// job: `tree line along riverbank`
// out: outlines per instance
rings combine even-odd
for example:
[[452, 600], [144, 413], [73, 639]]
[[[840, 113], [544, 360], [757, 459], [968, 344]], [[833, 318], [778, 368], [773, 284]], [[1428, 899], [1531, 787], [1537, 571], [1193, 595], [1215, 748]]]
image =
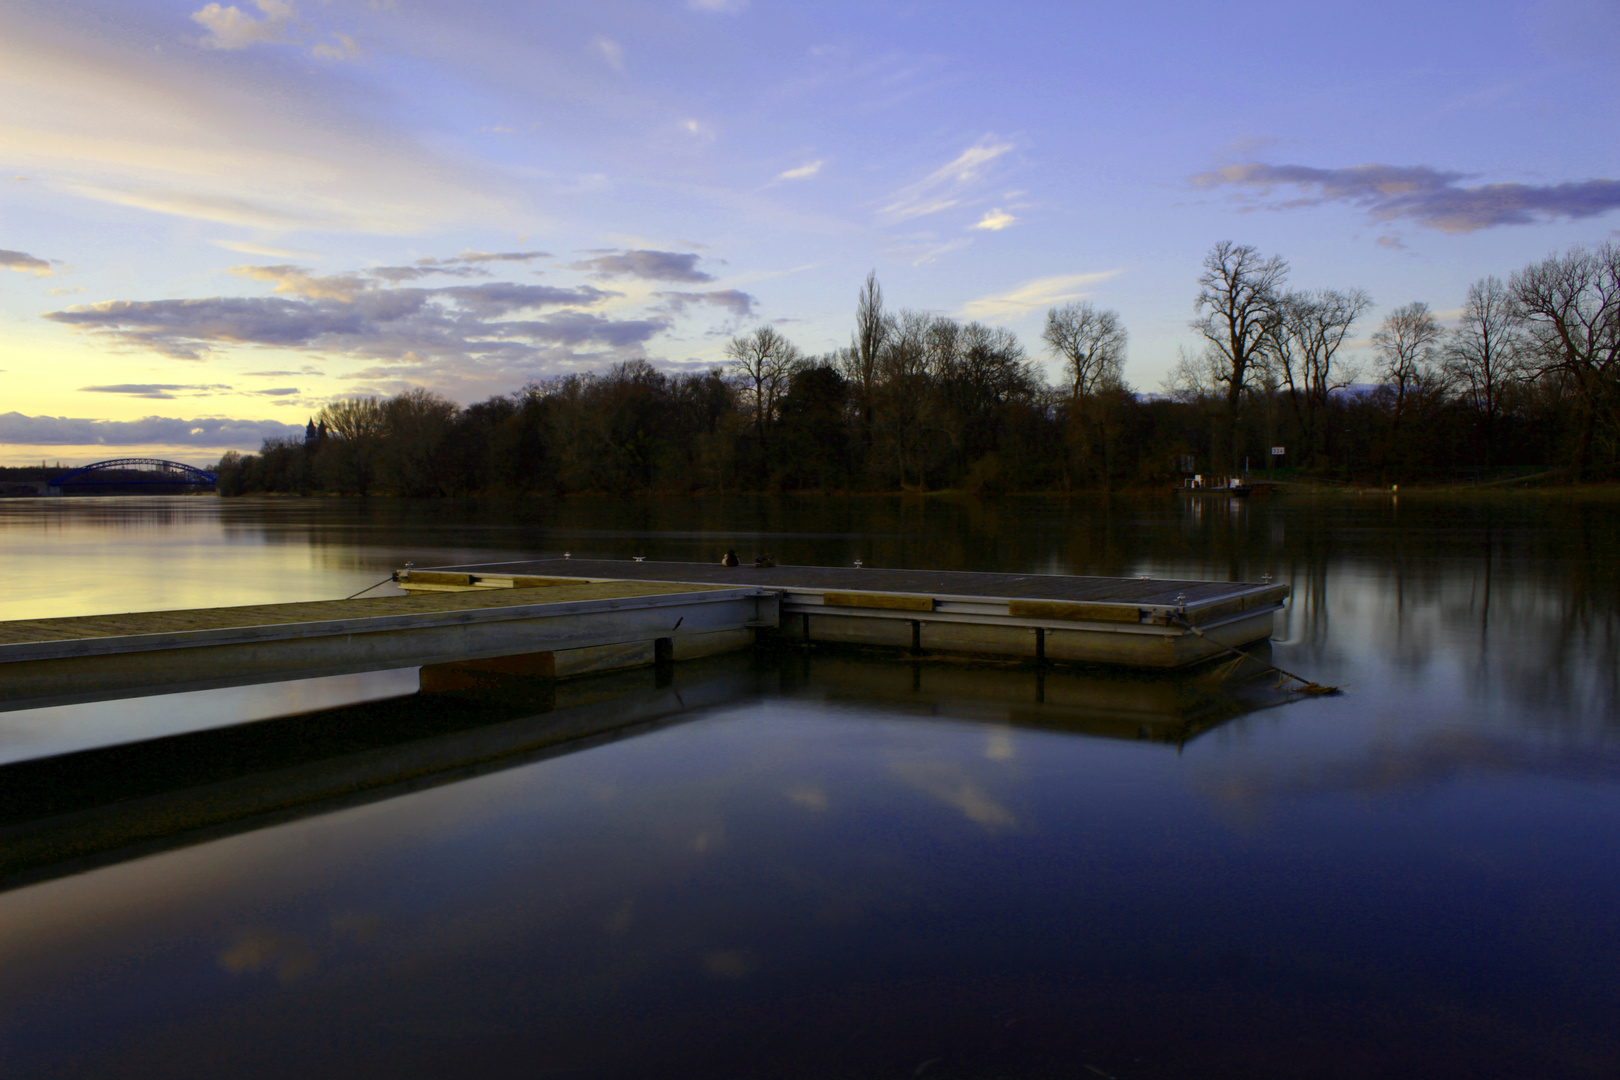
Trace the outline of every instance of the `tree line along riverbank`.
[[1081, 301], [1048, 311], [1040, 348], [1062, 375], [1053, 385], [1023, 342], [1006, 329], [914, 311], [888, 311], [877, 278], [869, 275], [858, 296], [850, 346], [808, 357], [771, 324], [731, 340], [725, 365], [705, 372], [668, 372], [634, 359], [600, 372], [559, 376], [464, 407], [424, 389], [331, 403], [311, 422], [305, 440], [267, 441], [256, 455], [227, 454], [217, 465], [221, 493], [298, 492], [448, 496], [481, 493], [892, 491], [1033, 492], [1161, 487], [1193, 472], [1218, 475], [1284, 464], [1283, 478], [1316, 483], [1490, 484], [1557, 470], [1561, 482], [1620, 480], [1620, 246], [1576, 247], [1502, 278], [1476, 280], [1449, 330], [1422, 302], [1391, 307], [1360, 355], [1345, 350], [1373, 303], [1361, 288], [1290, 290], [1285, 260], [1222, 241], [1204, 259], [1193, 307], [1200, 351], [1184, 353], [1161, 393], [1137, 393], [1123, 378], [1127, 331], [1117, 313]]

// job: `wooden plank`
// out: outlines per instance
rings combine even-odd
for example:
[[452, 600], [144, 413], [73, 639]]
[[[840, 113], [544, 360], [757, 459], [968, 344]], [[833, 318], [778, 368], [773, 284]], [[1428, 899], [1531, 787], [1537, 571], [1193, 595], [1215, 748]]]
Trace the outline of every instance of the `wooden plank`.
[[161, 611], [0, 622], [0, 645], [29, 642], [58, 641], [241, 627], [268, 626], [340, 619], [417, 614], [530, 605], [540, 602], [580, 601], [716, 591], [715, 586], [643, 581], [626, 581], [603, 583], [571, 583], [540, 599], [518, 589], [474, 589], [470, 591], [423, 592], [411, 595], [187, 610]]
[[477, 576], [469, 573], [457, 573], [438, 571], [424, 571], [412, 570], [402, 575], [401, 580], [413, 584], [452, 586], [472, 586], [477, 582]]
[[1118, 604], [1109, 604], [1030, 600], [1009, 600], [1008, 605], [1009, 616], [1060, 621], [1094, 621], [1140, 623], [1140, 612], [1137, 607]]
[[823, 604], [834, 607], [860, 608], [930, 612], [934, 610], [934, 598], [930, 596], [857, 592], [825, 592], [823, 596]]
[[894, 594], [931, 597], [1010, 599], [1168, 607], [1183, 603], [1190, 606], [1242, 597], [1270, 587], [1286, 592], [1286, 586], [1269, 587], [1255, 583], [1160, 579], [1088, 577], [1065, 575], [1012, 574], [872, 568], [797, 566], [756, 567], [749, 565], [730, 568], [708, 563], [642, 562], [610, 560], [550, 559], [519, 562], [442, 567], [441, 571], [473, 573], [486, 581], [489, 574], [547, 577], [568, 575], [593, 580], [654, 580], [750, 586], [804, 591]]
[[[510, 583], [513, 588], [521, 588], [551, 587], [582, 584], [584, 580], [577, 578], [547, 577], [525, 575], [510, 577]], [[489, 582], [499, 580], [485, 577], [484, 581]]]

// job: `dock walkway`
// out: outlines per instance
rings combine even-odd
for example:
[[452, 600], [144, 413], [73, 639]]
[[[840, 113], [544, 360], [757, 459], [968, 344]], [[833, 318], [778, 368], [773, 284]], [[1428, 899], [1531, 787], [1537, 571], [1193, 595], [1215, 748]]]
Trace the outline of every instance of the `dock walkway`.
[[116, 614], [0, 622], [0, 710], [382, 669], [466, 663], [545, 677], [653, 663], [662, 650], [672, 660], [746, 647], [755, 627], [777, 625], [777, 594], [745, 587], [620, 581], [594, 583], [571, 582], [541, 591], [515, 589]]
[[790, 566], [767, 566], [563, 559], [402, 570], [396, 577], [407, 596], [25, 620], [0, 623], [0, 710], [392, 668], [420, 667], [425, 688], [448, 688], [491, 672], [556, 677], [697, 657], [749, 647], [764, 633], [798, 641], [890, 646], [922, 653], [945, 652], [1168, 669], [1199, 662], [1227, 648], [1267, 640], [1275, 612], [1289, 594], [1287, 586], [1205, 581]]
[[781, 634], [794, 639], [892, 646], [922, 651], [963, 652], [1036, 659], [1172, 668], [1205, 660], [1223, 650], [1270, 638], [1273, 614], [1289, 596], [1289, 586], [1266, 583], [805, 566], [755, 566], [562, 558], [412, 570], [399, 581], [408, 590], [497, 590], [568, 581], [659, 581], [772, 590], [780, 595]]

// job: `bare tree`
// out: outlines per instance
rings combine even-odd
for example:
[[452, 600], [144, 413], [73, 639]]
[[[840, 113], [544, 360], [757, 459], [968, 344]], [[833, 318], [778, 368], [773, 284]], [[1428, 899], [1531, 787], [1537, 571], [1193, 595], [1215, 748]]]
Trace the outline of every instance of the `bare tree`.
[[1620, 262], [1620, 247], [1610, 241], [1595, 250], [1579, 246], [1526, 268], [1513, 276], [1508, 286], [1531, 341], [1536, 375], [1566, 378], [1576, 399], [1578, 424], [1571, 462], [1572, 479], [1579, 480], [1590, 454], [1595, 430], [1601, 420], [1612, 431], [1620, 428]]
[[316, 420], [326, 425], [330, 434], [338, 438], [353, 440], [379, 435], [384, 427], [384, 411], [381, 403], [377, 397], [360, 397], [330, 402], [320, 410]]
[[1225, 388], [1225, 412], [1218, 427], [1213, 454], [1216, 466], [1235, 468], [1239, 456], [1237, 414], [1251, 365], [1264, 362], [1266, 338], [1273, 323], [1277, 320], [1279, 294], [1288, 272], [1287, 262], [1278, 256], [1263, 259], [1255, 247], [1221, 240], [1205, 257], [1196, 309], [1199, 317], [1190, 324], [1204, 337], [1220, 367], [1214, 376]]
[[1223, 367], [1222, 363], [1207, 346], [1198, 353], [1190, 352], [1184, 345], [1178, 348], [1178, 357], [1166, 376], [1161, 382], [1161, 388], [1168, 397], [1183, 403], [1199, 403], [1217, 396], [1217, 376]]
[[771, 325], [759, 326], [751, 335], [733, 337], [725, 349], [731, 365], [742, 383], [742, 399], [752, 414], [762, 451], [768, 450], [770, 429], [775, 419], [778, 403], [787, 390], [793, 374], [803, 365], [800, 351]]
[[1081, 402], [1110, 377], [1116, 381], [1121, 376], [1128, 334], [1115, 311], [1097, 308], [1083, 301], [1048, 310], [1043, 339], [1052, 353], [1062, 359], [1072, 398]]
[[857, 387], [861, 420], [863, 447], [870, 444], [873, 419], [873, 397], [878, 375], [879, 359], [884, 346], [894, 330], [893, 320], [886, 315], [883, 308], [883, 296], [874, 271], [869, 272], [859, 295], [856, 318], [856, 327], [847, 356], [848, 374]]
[[909, 476], [916, 476], [916, 487], [923, 487], [925, 478], [923, 446], [931, 431], [941, 426], [933, 422], [935, 412], [934, 373], [945, 366], [955, 349], [956, 323], [921, 312], [901, 311], [893, 322], [878, 357], [877, 386], [874, 392], [875, 432], [880, 436], [885, 452], [893, 456], [901, 487], [907, 488]]
[[1273, 376], [1285, 387], [1305, 444], [1301, 457], [1312, 458], [1325, 452], [1325, 429], [1323, 419], [1331, 392], [1347, 385], [1356, 372], [1338, 361], [1338, 353], [1353, 326], [1373, 303], [1371, 297], [1361, 289], [1342, 291], [1326, 289], [1315, 292], [1291, 292], [1278, 303], [1278, 317], [1271, 325], [1268, 340], [1268, 353]]
[[1390, 440], [1393, 445], [1413, 393], [1433, 387], [1438, 373], [1436, 365], [1441, 329], [1425, 302], [1413, 302], [1395, 309], [1388, 314], [1371, 339], [1381, 362], [1380, 378], [1394, 398], [1390, 424]]
[[378, 445], [385, 430], [385, 416], [382, 402], [377, 397], [358, 397], [330, 402], [317, 413], [317, 420], [325, 425], [332, 438], [323, 441], [317, 463], [317, 473], [330, 489], [366, 496], [376, 481], [380, 454]]
[[1498, 277], [1489, 276], [1470, 284], [1460, 323], [1449, 335], [1443, 349], [1445, 368], [1479, 418], [1485, 445], [1487, 464], [1495, 461], [1498, 423], [1503, 410], [1504, 394], [1518, 381], [1524, 360], [1525, 334], [1515, 315], [1511, 291]]
[[[1099, 418], [1094, 404], [1098, 388], [1121, 383], [1127, 333], [1115, 311], [1096, 308], [1086, 302], [1074, 302], [1059, 308], [1049, 309], [1043, 336], [1050, 352], [1062, 359], [1069, 389], [1067, 434], [1072, 450], [1077, 451], [1082, 469], [1089, 469], [1094, 421]], [[1069, 472], [1067, 456], [1064, 465], [1064, 481], [1068, 483]]]

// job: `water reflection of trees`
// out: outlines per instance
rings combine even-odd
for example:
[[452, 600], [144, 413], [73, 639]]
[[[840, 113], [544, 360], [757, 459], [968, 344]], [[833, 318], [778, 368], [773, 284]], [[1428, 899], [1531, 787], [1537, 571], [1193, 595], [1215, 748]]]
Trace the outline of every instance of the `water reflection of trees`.
[[[1611, 542], [1616, 516], [1611, 508], [1544, 503], [1404, 504], [1389, 500], [1369, 505], [1342, 507], [1276, 507], [1260, 514], [1287, 522], [1288, 541], [1280, 546], [1278, 578], [1296, 586], [1285, 635], [1315, 661], [1338, 662], [1349, 645], [1380, 654], [1395, 671], [1416, 679], [1440, 661], [1456, 665], [1464, 693], [1476, 698], [1499, 698], [1534, 707], [1535, 715], [1611, 721], [1620, 702], [1615, 621], [1620, 594], [1620, 564]], [[1338, 619], [1337, 634], [1328, 633], [1329, 617]]]

